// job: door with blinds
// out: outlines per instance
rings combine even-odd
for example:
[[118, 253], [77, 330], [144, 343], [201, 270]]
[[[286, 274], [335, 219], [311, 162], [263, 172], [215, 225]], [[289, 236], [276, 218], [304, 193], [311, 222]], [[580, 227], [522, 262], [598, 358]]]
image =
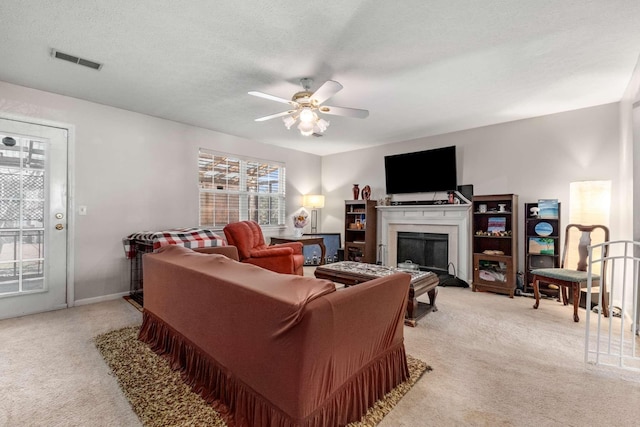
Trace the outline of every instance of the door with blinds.
[[0, 118], [0, 318], [8, 318], [67, 307], [67, 130], [59, 128]]

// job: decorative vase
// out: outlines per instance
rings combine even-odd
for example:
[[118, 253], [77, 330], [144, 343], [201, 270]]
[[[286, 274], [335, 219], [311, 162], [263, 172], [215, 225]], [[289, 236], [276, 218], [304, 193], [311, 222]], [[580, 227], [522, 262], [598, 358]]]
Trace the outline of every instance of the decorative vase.
[[354, 184], [352, 189], [353, 193], [353, 198], [354, 200], [358, 200], [360, 192], [359, 186], [358, 184]]
[[298, 238], [302, 236], [304, 227], [308, 224], [309, 214], [304, 208], [300, 208], [292, 217], [294, 228], [294, 236]]
[[371, 195], [371, 189], [369, 185], [366, 185], [362, 190], [361, 194], [363, 200], [369, 200]]

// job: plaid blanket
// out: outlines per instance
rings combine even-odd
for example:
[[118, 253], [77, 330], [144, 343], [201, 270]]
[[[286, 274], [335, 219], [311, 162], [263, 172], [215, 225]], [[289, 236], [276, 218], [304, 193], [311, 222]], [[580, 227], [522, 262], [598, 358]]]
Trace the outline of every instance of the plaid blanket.
[[227, 244], [225, 239], [212, 231], [207, 229], [195, 228], [177, 228], [164, 231], [154, 232], [137, 232], [123, 238], [124, 251], [127, 259], [131, 259], [135, 258], [137, 250], [136, 242], [143, 242], [153, 246], [153, 252], [164, 246], [173, 244], [183, 246], [189, 248], [197, 248], [223, 246]]

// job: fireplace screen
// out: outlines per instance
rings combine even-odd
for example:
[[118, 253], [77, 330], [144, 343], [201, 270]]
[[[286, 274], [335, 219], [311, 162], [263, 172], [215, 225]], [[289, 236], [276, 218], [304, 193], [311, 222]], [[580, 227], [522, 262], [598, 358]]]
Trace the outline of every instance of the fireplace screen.
[[448, 234], [436, 233], [398, 232], [397, 237], [397, 262], [401, 263], [409, 260], [426, 270], [447, 271], [449, 262], [448, 257]]

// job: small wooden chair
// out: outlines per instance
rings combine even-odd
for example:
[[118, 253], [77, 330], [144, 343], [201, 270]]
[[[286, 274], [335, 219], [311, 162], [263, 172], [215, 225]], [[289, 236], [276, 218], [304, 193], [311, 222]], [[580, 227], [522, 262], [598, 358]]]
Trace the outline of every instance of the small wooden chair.
[[[580, 298], [580, 289], [586, 286], [588, 278], [587, 269], [588, 248], [591, 244], [592, 233], [596, 230], [604, 231], [604, 241], [609, 241], [609, 229], [602, 225], [594, 225], [590, 226], [575, 224], [570, 224], [566, 226], [565, 237], [565, 243], [560, 268], [548, 268], [536, 269], [532, 271], [533, 279], [532, 278], [535, 300], [534, 309], [538, 308], [540, 299], [539, 282], [541, 281], [559, 286], [564, 305], [568, 305], [567, 289], [572, 289], [572, 293], [574, 313], [574, 321], [579, 322], [578, 310]], [[578, 243], [578, 253], [579, 257], [576, 269], [566, 268], [567, 253], [570, 246], [570, 233], [572, 229], [577, 229], [581, 234]], [[604, 316], [608, 318], [608, 297], [606, 289], [605, 278], [592, 273], [592, 287], [600, 285], [600, 291], [602, 295], [602, 308]], [[607, 257], [608, 246], [604, 246], [603, 258]], [[586, 307], [590, 307], [590, 301], [586, 301]], [[604, 267], [602, 272], [606, 272], [606, 259]]]

